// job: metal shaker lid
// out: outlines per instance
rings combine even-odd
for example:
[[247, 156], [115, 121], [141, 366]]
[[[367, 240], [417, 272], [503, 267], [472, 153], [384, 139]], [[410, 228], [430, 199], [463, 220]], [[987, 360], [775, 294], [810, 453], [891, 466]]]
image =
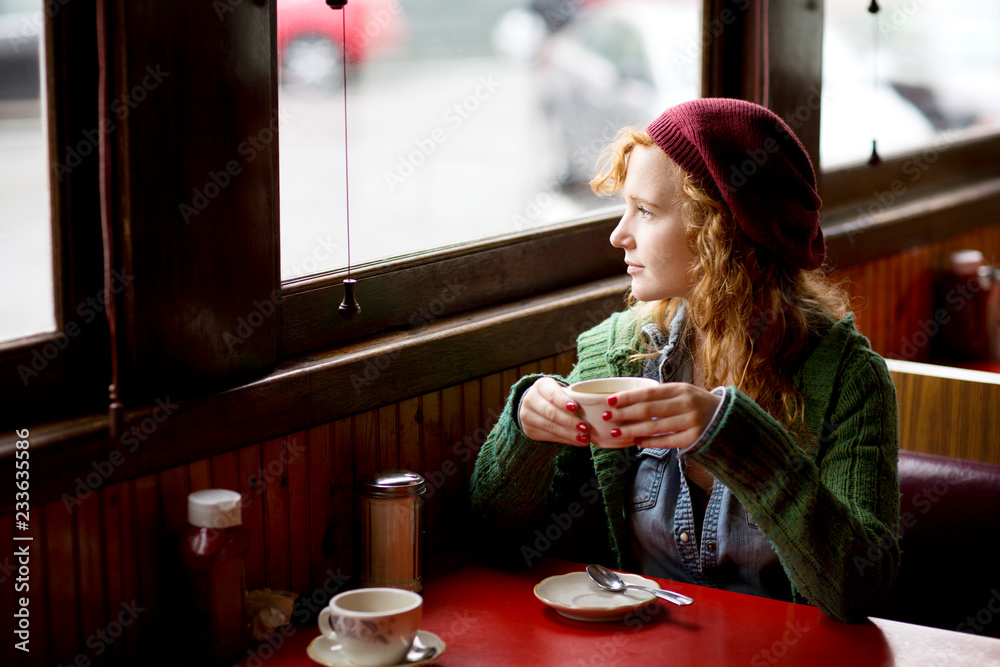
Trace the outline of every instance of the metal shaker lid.
[[387, 470], [363, 476], [359, 480], [359, 487], [364, 494], [369, 496], [386, 498], [393, 497], [405, 497], [419, 494], [423, 492], [425, 485], [425, 479], [417, 473], [404, 470]]

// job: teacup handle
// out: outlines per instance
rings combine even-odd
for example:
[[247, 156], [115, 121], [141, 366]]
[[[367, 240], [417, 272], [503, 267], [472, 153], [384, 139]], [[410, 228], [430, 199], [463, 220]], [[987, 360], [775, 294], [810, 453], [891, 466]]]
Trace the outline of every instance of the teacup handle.
[[328, 607], [321, 610], [318, 620], [318, 625], [323, 636], [332, 641], [339, 641], [335, 632], [331, 624], [331, 611]]

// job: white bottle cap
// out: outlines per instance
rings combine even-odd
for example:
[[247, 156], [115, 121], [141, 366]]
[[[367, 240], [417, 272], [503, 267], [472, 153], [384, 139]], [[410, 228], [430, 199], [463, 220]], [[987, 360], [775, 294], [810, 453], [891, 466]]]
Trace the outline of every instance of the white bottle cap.
[[188, 521], [190, 525], [199, 527], [223, 529], [233, 526], [241, 525], [241, 512], [242, 498], [241, 494], [235, 491], [223, 489], [208, 489], [190, 493], [188, 497]]
[[956, 275], [967, 276], [977, 275], [979, 267], [983, 264], [984, 258], [982, 252], [977, 250], [963, 250], [952, 253], [950, 257], [952, 269]]

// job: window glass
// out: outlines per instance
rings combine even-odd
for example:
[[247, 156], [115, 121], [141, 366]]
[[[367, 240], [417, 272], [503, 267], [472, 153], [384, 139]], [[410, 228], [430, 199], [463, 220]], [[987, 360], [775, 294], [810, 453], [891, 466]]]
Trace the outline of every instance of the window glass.
[[1000, 131], [1000, 39], [996, 39], [1000, 23], [1000, 4], [994, 0], [880, 0], [880, 11], [874, 16], [867, 11], [867, 3], [854, 0], [826, 0], [823, 58], [823, 111], [821, 117], [821, 160], [824, 169], [865, 162], [871, 154], [871, 140], [876, 138], [880, 156], [886, 157], [929, 149], [942, 150], [959, 138]]
[[0, 157], [0, 279], [5, 287], [0, 308], [0, 342], [55, 329], [51, 231], [44, 107], [41, 82], [42, 42], [44, 17], [42, 0], [0, 0]]
[[[348, 76], [347, 97], [351, 254], [352, 266], [568, 221], [617, 203], [596, 198], [586, 186], [602, 148], [622, 125], [645, 125], [668, 106], [697, 96], [700, 70], [699, 0], [489, 0], [480, 3], [463, 0], [350, 0], [346, 10]], [[345, 214], [344, 113], [341, 66], [341, 15], [317, 0], [278, 0], [278, 51], [281, 79], [279, 96], [282, 278], [286, 280], [345, 267], [347, 260]]]

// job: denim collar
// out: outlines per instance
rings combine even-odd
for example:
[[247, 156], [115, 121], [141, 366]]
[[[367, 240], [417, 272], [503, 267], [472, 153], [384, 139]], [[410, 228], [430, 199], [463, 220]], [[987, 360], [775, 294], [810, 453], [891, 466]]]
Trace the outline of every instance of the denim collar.
[[649, 357], [645, 360], [643, 375], [661, 382], [674, 381], [692, 381], [690, 364], [691, 356], [681, 336], [686, 318], [686, 302], [682, 302], [675, 316], [671, 321], [666, 336], [655, 322], [643, 325], [642, 330], [647, 337], [651, 348], [658, 351], [658, 355]]

